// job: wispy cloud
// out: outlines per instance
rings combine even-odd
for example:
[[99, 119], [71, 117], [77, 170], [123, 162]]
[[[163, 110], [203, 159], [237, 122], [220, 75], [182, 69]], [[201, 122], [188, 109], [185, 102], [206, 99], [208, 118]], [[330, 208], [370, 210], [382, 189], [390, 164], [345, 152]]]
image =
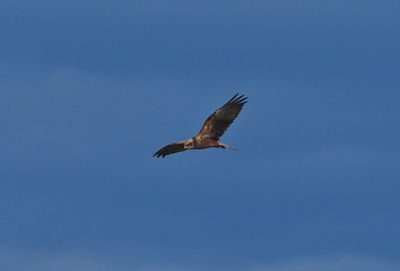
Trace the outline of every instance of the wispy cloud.
[[348, 255], [336, 257], [312, 257], [304, 259], [290, 260], [283, 262], [272, 264], [250, 264], [239, 267], [225, 267], [220, 264], [218, 268], [209, 263], [172, 263], [163, 263], [158, 260], [145, 262], [139, 259], [137, 254], [131, 255], [122, 252], [118, 255], [111, 253], [104, 253], [96, 254], [83, 252], [65, 253], [43, 252], [30, 252], [15, 250], [0, 249], [0, 266], [1, 270], [17, 271], [27, 270], [34, 271], [45, 271], [50, 270], [67, 271], [72, 270], [79, 271], [94, 270], [98, 271], [109, 270], [135, 270], [158, 271], [171, 271], [186, 270], [190, 271], [205, 270], [263, 271], [370, 271], [396, 271], [400, 270], [399, 264], [389, 262], [382, 260], [359, 256]]
[[377, 271], [382, 270], [391, 271], [400, 270], [400, 266], [395, 264], [380, 260], [372, 259], [366, 257], [352, 256], [340, 256], [342, 257], [319, 258], [299, 259], [301, 260], [290, 261], [286, 263], [281, 263], [273, 265], [267, 265], [258, 267], [250, 270], [255, 271], [324, 271]]

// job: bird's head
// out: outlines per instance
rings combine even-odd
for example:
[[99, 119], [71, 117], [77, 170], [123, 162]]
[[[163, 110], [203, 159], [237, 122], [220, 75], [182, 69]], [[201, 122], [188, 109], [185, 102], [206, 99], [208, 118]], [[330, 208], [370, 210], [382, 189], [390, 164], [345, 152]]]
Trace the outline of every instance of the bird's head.
[[193, 138], [191, 138], [187, 140], [184, 142], [184, 148], [187, 149], [193, 149]]

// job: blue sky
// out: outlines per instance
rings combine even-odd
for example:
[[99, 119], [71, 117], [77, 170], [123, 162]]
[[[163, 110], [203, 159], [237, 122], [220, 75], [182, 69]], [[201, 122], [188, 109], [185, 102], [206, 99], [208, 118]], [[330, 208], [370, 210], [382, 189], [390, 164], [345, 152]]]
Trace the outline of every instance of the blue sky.
[[[400, 1], [144, 1], [5, 1], [0, 2], [0, 113], [0, 270], [201, 270], [276, 271], [295, 270], [400, 270], [399, 164], [400, 38]], [[209, 115], [237, 92], [250, 97], [241, 114], [222, 139], [224, 143], [237, 147], [238, 151], [212, 149], [180, 153], [163, 159], [154, 159], [151, 154], [164, 145], [194, 136]]]

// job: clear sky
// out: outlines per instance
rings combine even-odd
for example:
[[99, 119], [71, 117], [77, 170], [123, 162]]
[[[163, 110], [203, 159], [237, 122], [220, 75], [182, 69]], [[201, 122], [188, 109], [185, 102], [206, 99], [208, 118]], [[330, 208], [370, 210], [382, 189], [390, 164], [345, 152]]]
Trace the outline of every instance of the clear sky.
[[[389, 271], [400, 270], [400, 148], [399, 144], [400, 128], [400, 1], [312, 1], [100, 1], [81, 0], [59, 1], [20, 1], [2, 0], [0, 8], [0, 270], [24, 271], [123, 270], [173, 271], [177, 270], [292, 271]], [[194, 136], [209, 115], [237, 92], [245, 94], [249, 100], [239, 117], [224, 136], [222, 142], [237, 147], [238, 151], [212, 149], [179, 153], [159, 160], [150, 155], [164, 145]]]

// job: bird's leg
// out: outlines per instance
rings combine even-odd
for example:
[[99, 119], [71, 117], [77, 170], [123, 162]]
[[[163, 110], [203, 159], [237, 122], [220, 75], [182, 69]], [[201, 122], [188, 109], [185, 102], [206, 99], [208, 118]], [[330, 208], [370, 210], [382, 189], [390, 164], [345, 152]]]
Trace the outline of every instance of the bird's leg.
[[219, 142], [218, 143], [218, 147], [220, 148], [224, 148], [222, 149], [228, 148], [233, 150], [237, 150], [237, 148], [232, 147], [226, 144]]

